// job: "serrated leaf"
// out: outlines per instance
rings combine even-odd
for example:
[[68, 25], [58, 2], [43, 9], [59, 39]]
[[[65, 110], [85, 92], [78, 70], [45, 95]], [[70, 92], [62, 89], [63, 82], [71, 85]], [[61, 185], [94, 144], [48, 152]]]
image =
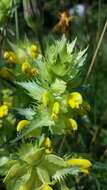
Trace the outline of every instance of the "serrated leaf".
[[18, 112], [20, 114], [26, 118], [26, 119], [31, 120], [32, 120], [34, 115], [35, 115], [35, 111], [31, 108], [23, 108], [25, 109], [21, 108], [16, 108], [16, 109]]
[[41, 97], [41, 96], [46, 90], [40, 86], [34, 81], [31, 82], [31, 81], [27, 82], [17, 82], [17, 84], [24, 88], [26, 91], [27, 89], [28, 94], [33, 98], [36, 100], [40, 101]]
[[67, 168], [61, 169], [57, 171], [56, 172], [53, 176], [52, 175], [53, 180], [57, 181], [61, 181], [65, 179], [68, 175], [76, 175], [80, 172], [79, 168], [75, 167], [71, 167], [73, 168]]
[[67, 43], [67, 53], [70, 54], [73, 52], [77, 39], [76, 37], [74, 41], [71, 42], [73, 43]]
[[56, 43], [56, 47], [59, 54], [64, 48], [66, 44], [67, 40], [67, 39], [64, 34], [61, 39], [62, 40], [57, 40]]

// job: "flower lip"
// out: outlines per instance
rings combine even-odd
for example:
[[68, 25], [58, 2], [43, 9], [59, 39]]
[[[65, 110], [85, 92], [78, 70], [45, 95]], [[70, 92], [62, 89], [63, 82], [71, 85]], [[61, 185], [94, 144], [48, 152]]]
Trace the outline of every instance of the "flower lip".
[[77, 108], [77, 110], [82, 103], [83, 101], [82, 95], [80, 93], [76, 92], [72, 92], [69, 97], [68, 102], [68, 104], [72, 109]]

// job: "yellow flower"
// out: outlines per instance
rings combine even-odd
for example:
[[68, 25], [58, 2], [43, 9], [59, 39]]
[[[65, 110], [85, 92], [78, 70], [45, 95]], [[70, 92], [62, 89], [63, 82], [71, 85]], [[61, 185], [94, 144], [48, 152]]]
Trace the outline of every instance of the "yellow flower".
[[83, 100], [81, 94], [77, 92], [72, 92], [74, 93], [71, 93], [69, 98], [68, 101], [69, 106], [73, 109], [74, 108], [80, 108], [78, 107], [82, 104]]
[[31, 68], [29, 63], [27, 62], [29, 61], [24, 61], [26, 62], [22, 63], [22, 65], [21, 69], [23, 73], [28, 74], [30, 73]]
[[5, 60], [11, 63], [15, 63], [16, 61], [16, 56], [14, 52], [10, 51], [5, 51], [4, 54], [4, 56], [3, 56]]
[[44, 140], [45, 152], [48, 154], [52, 153], [53, 149], [52, 148], [52, 143], [49, 137], [46, 137], [45, 142]]
[[73, 159], [74, 158], [67, 160], [68, 167], [69, 166], [79, 166], [81, 171], [81, 172], [86, 173], [88, 174], [89, 172], [89, 170], [92, 166], [92, 164], [89, 160], [80, 158]]
[[89, 174], [89, 169], [83, 168], [81, 167], [80, 169], [82, 173]]
[[43, 190], [53, 190], [52, 187], [51, 187], [47, 184], [45, 184], [42, 189]]
[[39, 53], [38, 50], [38, 49], [37, 45], [33, 44], [32, 44], [30, 48], [28, 50], [33, 58], [37, 58]]
[[49, 101], [48, 92], [46, 91], [42, 94], [41, 99], [42, 104], [43, 102], [44, 107], [46, 107], [47, 106]]
[[11, 77], [11, 75], [9, 71], [6, 67], [2, 68], [0, 70], [0, 77], [4, 79], [10, 79]]
[[5, 51], [4, 54], [3, 58], [4, 56], [4, 59], [8, 59], [10, 55], [9, 51]]
[[22, 120], [18, 122], [17, 127], [17, 131], [19, 132], [20, 131], [28, 125], [29, 125], [30, 121], [26, 120]]
[[46, 148], [45, 151], [47, 154], [51, 154], [53, 151], [53, 149], [51, 148]]
[[52, 145], [52, 143], [49, 137], [46, 137], [44, 144], [46, 148], [50, 148]]
[[33, 44], [31, 46], [31, 51], [36, 52], [38, 51], [38, 49], [37, 45]]
[[53, 106], [52, 111], [51, 118], [53, 119], [57, 119], [58, 113], [59, 115], [60, 106], [59, 102], [55, 102]]
[[69, 118], [68, 122], [69, 120], [69, 128], [74, 131], [76, 131], [78, 128], [77, 122], [73, 119], [71, 118]]
[[35, 76], [39, 74], [39, 72], [36, 68], [32, 68], [30, 71], [30, 75], [33, 76]]
[[0, 118], [2, 118], [8, 114], [8, 106], [6, 105], [1, 105], [0, 108]]

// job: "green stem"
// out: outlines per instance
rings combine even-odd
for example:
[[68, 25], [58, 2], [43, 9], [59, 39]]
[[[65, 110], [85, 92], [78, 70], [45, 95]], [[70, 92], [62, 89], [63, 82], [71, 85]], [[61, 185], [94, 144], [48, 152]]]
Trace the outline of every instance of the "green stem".
[[99, 38], [101, 24], [101, 0], [99, 0], [98, 3], [98, 36]]
[[[16, 40], [19, 41], [19, 31], [18, 18], [18, 12], [17, 7], [16, 7], [15, 12], [15, 24], [16, 36]], [[17, 0], [14, 0], [14, 5], [16, 6], [16, 1]]]

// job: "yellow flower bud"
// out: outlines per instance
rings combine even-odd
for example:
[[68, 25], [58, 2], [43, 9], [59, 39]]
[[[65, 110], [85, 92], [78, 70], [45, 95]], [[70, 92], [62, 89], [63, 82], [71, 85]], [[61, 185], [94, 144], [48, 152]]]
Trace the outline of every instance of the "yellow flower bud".
[[8, 59], [10, 54], [9, 53], [8, 51], [5, 51], [3, 57], [5, 58], [3, 59]]
[[31, 69], [30, 65], [26, 60], [23, 64], [22, 62], [22, 67], [21, 68], [22, 72], [26, 74], [30, 74]]
[[52, 143], [49, 137], [46, 137], [45, 142], [44, 140], [45, 152], [48, 154], [52, 153], [53, 149], [52, 148]]
[[47, 184], [45, 184], [42, 189], [43, 190], [53, 190], [52, 187], [51, 187]]
[[11, 77], [11, 75], [9, 71], [6, 67], [2, 68], [0, 70], [0, 77], [4, 79], [10, 79]]
[[53, 151], [53, 149], [51, 148], [46, 148], [45, 151], [47, 154], [51, 154]]
[[39, 74], [39, 72], [36, 68], [32, 68], [30, 71], [31, 76], [35, 76]]
[[31, 51], [36, 52], [38, 51], [38, 49], [37, 45], [33, 44], [31, 46]]
[[3, 105], [1, 106], [0, 107], [0, 118], [2, 118], [8, 114], [8, 106], [7, 105]]
[[39, 53], [37, 45], [33, 44], [32, 44], [30, 48], [28, 48], [28, 52], [33, 58], [37, 58]]
[[49, 101], [48, 92], [44, 92], [41, 97], [41, 101], [43, 104], [45, 108], [47, 106]]
[[68, 101], [69, 106], [73, 109], [74, 108], [80, 108], [78, 107], [82, 104], [83, 100], [81, 94], [77, 92], [72, 92], [74, 93], [71, 93], [69, 98]]
[[4, 56], [3, 56], [5, 60], [11, 63], [15, 63], [16, 61], [16, 54], [14, 52], [10, 51], [6, 51], [5, 53], [4, 51]]
[[69, 128], [74, 131], [76, 131], [78, 128], [77, 122], [73, 119], [71, 118], [69, 118], [68, 122], [69, 120]]
[[49, 137], [46, 137], [44, 144], [46, 148], [50, 148], [52, 145], [52, 143]]
[[52, 111], [51, 118], [53, 119], [57, 119], [58, 113], [59, 115], [60, 106], [59, 102], [55, 102], [53, 106]]
[[30, 121], [26, 120], [22, 120], [18, 122], [17, 127], [17, 131], [19, 132], [20, 131], [28, 125], [29, 125]]

